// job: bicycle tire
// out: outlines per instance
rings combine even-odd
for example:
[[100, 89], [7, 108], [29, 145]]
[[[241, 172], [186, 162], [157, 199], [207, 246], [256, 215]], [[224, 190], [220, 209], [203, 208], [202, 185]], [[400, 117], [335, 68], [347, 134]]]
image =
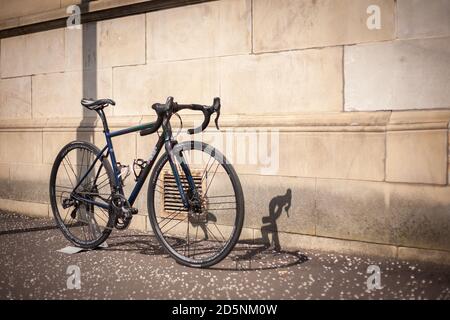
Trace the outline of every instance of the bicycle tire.
[[[244, 221], [245, 210], [244, 201], [244, 197], [241, 184], [237, 175], [233, 167], [220, 152], [216, 149], [203, 142], [187, 141], [177, 145], [176, 148], [182, 148], [183, 151], [190, 150], [195, 150], [205, 152], [205, 150], [209, 150], [213, 153], [215, 158], [217, 157], [222, 159], [222, 166], [230, 180], [235, 195], [236, 211], [236, 215], [230, 237], [223, 248], [216, 254], [211, 257], [205, 259], [199, 260], [187, 257], [179, 252], [171, 245], [162, 232], [158, 222], [157, 213], [155, 209], [155, 204], [158, 199], [155, 200], [157, 184], [160, 175], [163, 169], [169, 160], [168, 154], [164, 153], [157, 162], [150, 178], [150, 182], [148, 186], [147, 200], [148, 212], [150, 221], [154, 234], [167, 253], [179, 263], [186, 266], [205, 268], [216, 264], [223, 260], [231, 251], [238, 241]], [[190, 222], [188, 217], [187, 225], [189, 229]]]
[[[57, 225], [62, 232], [66, 239], [75, 245], [84, 249], [94, 249], [104, 242], [109, 236], [114, 225], [114, 219], [112, 214], [108, 210], [108, 217], [104, 219], [105, 224], [104, 228], [100, 235], [94, 239], [90, 240], [86, 239], [85, 240], [81, 239], [72, 233], [69, 228], [65, 223], [67, 215], [63, 220], [58, 207], [58, 199], [56, 182], [59, 170], [64, 162], [65, 157], [72, 151], [77, 150], [86, 150], [95, 155], [99, 154], [100, 150], [94, 145], [90, 143], [81, 141], [73, 141], [64, 146], [58, 154], [54, 162], [51, 173], [49, 187], [50, 201], [53, 214]], [[105, 171], [106, 178], [104, 184], [108, 178], [106, 186], [109, 185], [111, 191], [114, 189], [114, 175], [108, 159], [104, 158], [99, 160]], [[69, 170], [65, 168], [67, 175], [69, 181], [70, 179]], [[84, 234], [84, 226], [82, 226]], [[81, 167], [84, 166], [82, 162]], [[75, 171], [74, 176], [76, 177]]]

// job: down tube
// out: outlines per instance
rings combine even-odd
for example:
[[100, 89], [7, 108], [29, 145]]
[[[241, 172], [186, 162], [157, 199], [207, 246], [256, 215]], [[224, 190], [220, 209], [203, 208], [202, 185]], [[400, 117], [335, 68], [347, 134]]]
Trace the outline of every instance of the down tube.
[[163, 135], [161, 135], [150, 157], [149, 162], [140, 176], [128, 200], [132, 207], [134, 203], [141, 190], [141, 189], [151, 170], [164, 144], [164, 139]]

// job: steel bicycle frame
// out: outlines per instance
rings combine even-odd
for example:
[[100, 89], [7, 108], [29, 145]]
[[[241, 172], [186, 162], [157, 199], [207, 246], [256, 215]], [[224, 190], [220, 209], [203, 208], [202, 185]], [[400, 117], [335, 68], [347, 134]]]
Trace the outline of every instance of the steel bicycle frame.
[[[172, 133], [169, 118], [163, 120], [163, 134], [161, 134], [145, 167], [139, 176], [133, 189], [128, 199], [130, 205], [132, 207], [143, 186], [163, 146], [165, 146], [169, 157], [169, 162], [177, 184], [183, 204], [185, 208], [189, 208], [189, 202], [187, 198], [176, 166], [174, 163], [175, 156], [173, 150], [174, 139], [172, 141]], [[115, 191], [123, 195], [123, 189], [120, 177], [120, 172], [117, 166], [117, 162], [111, 138], [151, 128], [155, 125], [155, 122], [144, 124], [110, 132], [104, 111], [100, 109], [97, 112], [102, 120], [106, 142], [106, 146], [97, 154], [94, 161], [75, 187], [72, 191], [75, 191], [92, 170], [97, 162], [102, 158], [110, 157], [112, 168], [114, 173], [115, 185], [117, 189]], [[109, 209], [109, 204], [102, 203], [76, 195], [72, 193], [72, 197], [76, 200], [98, 206], [105, 209]], [[191, 190], [195, 190], [195, 184], [188, 166], [183, 162], [181, 162], [181, 167], [186, 177]]]

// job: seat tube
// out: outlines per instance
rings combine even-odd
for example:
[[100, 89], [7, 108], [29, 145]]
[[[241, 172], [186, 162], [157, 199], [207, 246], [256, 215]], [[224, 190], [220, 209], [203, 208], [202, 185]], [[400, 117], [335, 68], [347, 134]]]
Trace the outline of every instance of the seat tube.
[[105, 137], [109, 154], [110, 155], [111, 163], [113, 169], [115, 182], [115, 186], [118, 188], [121, 188], [121, 184], [119, 174], [120, 174], [117, 170], [117, 161], [116, 159], [109, 128], [104, 111], [101, 109], [97, 111], [101, 119], [103, 124]]
[[121, 187], [121, 184], [119, 174], [120, 174], [117, 170], [117, 163], [113, 146], [111, 137], [109, 132], [105, 132], [105, 136], [108, 148], [111, 161], [111, 166], [112, 164], [114, 174], [115, 182], [116, 187]]

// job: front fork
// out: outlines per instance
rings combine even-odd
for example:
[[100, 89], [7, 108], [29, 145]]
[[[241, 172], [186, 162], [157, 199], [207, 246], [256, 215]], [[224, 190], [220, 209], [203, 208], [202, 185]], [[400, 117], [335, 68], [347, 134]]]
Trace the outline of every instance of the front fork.
[[[169, 156], [169, 162], [182, 200], [184, 208], [191, 209], [191, 200], [195, 200], [199, 201], [196, 186], [189, 167], [184, 159], [182, 152], [176, 149], [177, 141], [172, 139], [165, 142], [165, 147], [167, 152]], [[184, 189], [176, 163], [177, 160], [180, 165], [182, 170], [187, 180], [189, 186], [190, 194], [191, 199], [190, 200]]]

